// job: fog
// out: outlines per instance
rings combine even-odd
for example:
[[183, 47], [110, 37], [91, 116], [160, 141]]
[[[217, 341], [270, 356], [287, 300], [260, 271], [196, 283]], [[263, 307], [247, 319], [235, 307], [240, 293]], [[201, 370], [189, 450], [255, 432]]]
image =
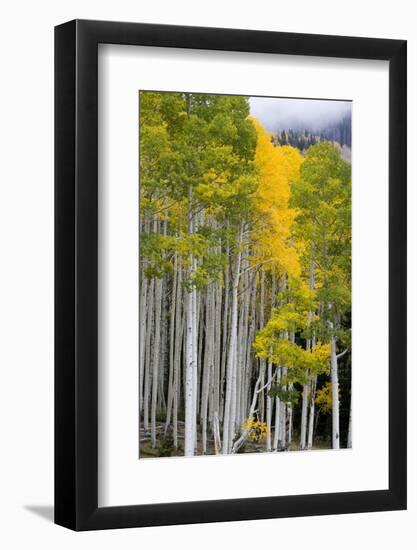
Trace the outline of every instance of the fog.
[[250, 114], [258, 119], [268, 131], [286, 130], [290, 128], [297, 130], [319, 131], [330, 125], [337, 123], [351, 113], [351, 101], [346, 101], [299, 99], [250, 97]]

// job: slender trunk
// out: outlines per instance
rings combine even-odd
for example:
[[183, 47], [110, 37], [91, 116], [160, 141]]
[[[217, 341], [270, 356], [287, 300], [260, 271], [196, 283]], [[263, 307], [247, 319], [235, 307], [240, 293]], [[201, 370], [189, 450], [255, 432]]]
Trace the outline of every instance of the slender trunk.
[[207, 417], [210, 383], [212, 367], [213, 345], [213, 335], [212, 331], [213, 321], [213, 312], [212, 308], [213, 296], [213, 284], [207, 285], [206, 314], [205, 348], [204, 358], [203, 377], [201, 386], [201, 406], [200, 417], [202, 429], [202, 450], [203, 454], [207, 454]]
[[[197, 366], [196, 355], [197, 351], [196, 346], [196, 290], [194, 284], [194, 277], [196, 266], [196, 261], [192, 253], [190, 253], [189, 262], [189, 269], [188, 286], [186, 296], [186, 352], [185, 387], [185, 417], [184, 452], [185, 456], [193, 456], [195, 449], [196, 421], [196, 406]], [[192, 236], [194, 226], [192, 206], [192, 189], [190, 186], [189, 195], [188, 218], [188, 234]]]
[[[220, 282], [216, 282], [216, 293], [215, 316], [215, 326], [214, 330], [215, 348], [214, 366], [213, 375], [213, 413], [217, 413], [217, 422], [219, 421], [220, 399], [220, 391], [221, 393], [220, 384], [220, 373], [221, 351], [221, 329], [220, 331], [222, 312], [222, 290]], [[221, 251], [220, 246], [219, 248], [219, 254]]]
[[[227, 263], [224, 274], [224, 308], [223, 323], [222, 354], [221, 361], [220, 384], [220, 420], [224, 420], [225, 396], [225, 378], [226, 366], [227, 352], [229, 320], [229, 281], [230, 277], [229, 272], [229, 264]], [[229, 243], [227, 242], [225, 253], [226, 258], [229, 259], [230, 253]]]
[[[281, 400], [280, 421], [280, 438], [278, 442], [278, 450], [286, 450], [287, 420], [287, 407], [285, 402]], [[287, 371], [287, 367], [283, 366], [281, 368], [281, 377], [285, 378]], [[283, 389], [286, 390], [286, 385], [284, 385]]]
[[[279, 449], [280, 433], [281, 422], [280, 421], [280, 414], [282, 409], [280, 400], [278, 396], [275, 399], [275, 422], [274, 424], [275, 428], [274, 430], [273, 449], [275, 452]], [[280, 366], [277, 370], [277, 384], [280, 385], [281, 374], [281, 370]]]
[[168, 386], [167, 409], [165, 428], [165, 435], [171, 422], [171, 417], [174, 395], [174, 359], [175, 337], [176, 304], [177, 280], [178, 268], [177, 253], [174, 256], [174, 271], [172, 287], [170, 318], [169, 354], [169, 363]]
[[[266, 450], [270, 452], [272, 448], [271, 439], [271, 430], [272, 420], [273, 404], [273, 400], [270, 395], [271, 386], [269, 385], [267, 386], [266, 409], [266, 422], [267, 426], [266, 445]], [[274, 275], [272, 275], [271, 300], [271, 316], [275, 305], [276, 283], [276, 279]], [[271, 380], [272, 378], [272, 362], [268, 360], [268, 379]]]
[[[287, 447], [290, 448], [292, 442], [293, 422], [293, 408], [292, 403], [290, 403], [287, 408], [288, 408], [288, 418], [287, 423], [288, 427], [287, 436]], [[289, 384], [289, 388], [290, 392], [291, 392], [293, 388], [293, 383]]]
[[214, 412], [213, 421], [213, 430], [214, 444], [215, 454], [220, 454], [221, 450], [221, 439], [220, 432], [219, 417], [217, 411]]
[[[269, 383], [266, 389], [267, 390], [266, 405], [266, 423], [267, 427], [266, 442], [266, 450], [271, 452], [271, 432], [272, 410], [272, 404], [273, 402], [271, 397], [269, 394], [271, 388]], [[269, 381], [272, 377], [272, 363], [268, 360], [268, 376]]]
[[[242, 356], [243, 338], [244, 310], [243, 298], [242, 296], [241, 304], [238, 313], [237, 345], [236, 346], [236, 381], [235, 388], [234, 405], [235, 409], [233, 417], [234, 417], [234, 422], [233, 431], [235, 431], [239, 420], [240, 403], [242, 378], [243, 358]], [[241, 276], [241, 287], [244, 284]]]
[[[261, 376], [259, 376], [255, 384], [252, 400], [248, 415], [248, 419], [251, 419], [254, 415], [258, 398], [259, 388], [261, 381]], [[240, 436], [233, 445], [232, 452], [235, 453], [239, 450], [249, 434], [249, 430], [245, 429]]]
[[160, 347], [161, 326], [162, 279], [158, 278], [155, 283], [155, 329], [153, 361], [152, 378], [152, 391], [151, 414], [151, 435], [152, 447], [156, 447], [156, 418], [157, 406], [159, 365], [161, 352]]
[[160, 346], [160, 358], [158, 370], [158, 385], [157, 406], [157, 410], [166, 414], [165, 380], [165, 376], [166, 368], [169, 362], [168, 335], [168, 322], [166, 313], [167, 311], [167, 294], [165, 290], [166, 288], [166, 278], [164, 277], [161, 282], [162, 293], [161, 306], [161, 329]]
[[187, 292], [186, 319], [187, 328], [186, 329], [186, 366], [185, 389], [185, 456], [190, 456], [194, 455], [195, 439], [195, 427], [196, 423], [195, 414], [194, 396], [195, 390], [195, 378], [196, 364], [194, 350], [195, 343], [194, 332], [195, 328], [194, 315], [194, 303], [195, 289]]
[[234, 434], [236, 387], [236, 356], [238, 312], [238, 292], [240, 275], [241, 257], [241, 245], [243, 230], [243, 224], [241, 224], [236, 248], [237, 250], [232, 286], [231, 322], [230, 325], [230, 338], [226, 369], [226, 385], [225, 408], [223, 424], [223, 441], [222, 450], [223, 454], [230, 454]]
[[176, 305], [175, 340], [174, 361], [173, 390], [173, 435], [175, 448], [178, 448], [178, 411], [180, 400], [180, 381], [181, 359], [182, 344], [183, 338], [184, 323], [182, 315], [182, 298], [183, 294], [182, 287], [182, 271], [181, 258], [178, 263], [177, 289], [176, 292]]
[[[147, 260], [143, 259], [143, 266], [140, 275], [141, 284], [140, 307], [139, 317], [140, 323], [139, 346], [139, 369], [140, 391], [140, 411], [143, 411], [144, 401], [144, 379], [145, 357], [145, 341], [147, 317], [147, 309], [146, 305], [148, 289], [148, 279], [145, 275], [145, 271], [147, 264]], [[144, 232], [149, 232], [149, 222], [145, 222], [144, 227]]]
[[336, 353], [336, 341], [334, 335], [332, 335], [330, 340], [331, 348], [331, 373], [332, 395], [332, 449], [340, 449], [339, 418], [339, 393], [338, 370], [338, 363]]
[[313, 444], [314, 432], [315, 424], [314, 419], [315, 421], [315, 403], [317, 383], [317, 376], [314, 376], [311, 381], [310, 391], [309, 412], [308, 434], [307, 443], [307, 448], [312, 450]]
[[145, 431], [149, 431], [149, 398], [151, 381], [150, 378], [150, 373], [152, 360], [151, 349], [151, 341], [153, 322], [153, 312], [154, 294], [155, 280], [153, 277], [148, 287], [147, 314], [147, 322], [146, 333], [145, 350], [144, 383], [143, 413], [143, 424]]
[[251, 386], [252, 364], [252, 346], [254, 339], [256, 327], [256, 308], [257, 286], [257, 276], [254, 275], [252, 285], [252, 293], [250, 311], [250, 319], [247, 350], [245, 381], [244, 396], [242, 419], [246, 419], [248, 416], [248, 403], [251, 397]]
[[[193, 362], [194, 366], [193, 371], [193, 390], [192, 399], [194, 431], [194, 453], [197, 449], [197, 407], [198, 385], [198, 364], [197, 360], [198, 348], [198, 323], [199, 301], [196, 288], [194, 286], [193, 295], [192, 307], [193, 329], [193, 336], [194, 340], [192, 350], [193, 348]], [[195, 274], [197, 268], [197, 261], [194, 257], [194, 262], [193, 269]]]
[[[265, 299], [265, 273], [263, 269], [260, 278], [260, 295], [259, 318], [259, 330], [262, 330], [264, 327], [265, 307], [264, 303]], [[259, 418], [263, 423], [265, 416], [265, 411], [264, 390], [262, 390], [259, 397]], [[260, 359], [260, 365], [261, 381], [260, 383], [262, 388], [264, 385], [265, 375], [266, 363], [264, 359]]]
[[[308, 370], [306, 373], [307, 382], [303, 385], [302, 406], [301, 424], [300, 443], [300, 449], [304, 450], [308, 444], [306, 441], [307, 437], [307, 415], [308, 411], [309, 389], [311, 390], [312, 383], [310, 378], [311, 374]], [[314, 254], [315, 248], [313, 242], [312, 247], [310, 263], [309, 285], [310, 291], [314, 290], [315, 282], [315, 271]], [[308, 337], [306, 347], [308, 351], [312, 351], [313, 345], [311, 337]], [[307, 328], [309, 329], [311, 324], [312, 312], [308, 310], [307, 321]], [[314, 408], [313, 410], [313, 418], [314, 416]], [[308, 436], [310, 438], [310, 432]]]
[[304, 450], [306, 446], [306, 442], [307, 420], [308, 398], [309, 383], [305, 383], [303, 386], [302, 403], [301, 420], [300, 443], [300, 450]]
[[[155, 283], [155, 296], [154, 309], [155, 313], [154, 330], [153, 355], [152, 374], [152, 386], [151, 409], [151, 439], [152, 447], [156, 447], [156, 414], [157, 406], [159, 365], [161, 357], [160, 343], [161, 335], [161, 314], [162, 292], [162, 278], [156, 278]], [[154, 233], [158, 233], [159, 227], [157, 218], [155, 216], [153, 226]]]
[[144, 275], [142, 278], [142, 289], [140, 299], [140, 311], [139, 315], [140, 323], [139, 350], [139, 361], [140, 365], [139, 369], [140, 377], [140, 410], [143, 410], [143, 403], [144, 381], [144, 370], [145, 346], [146, 324], [147, 319], [146, 310], [146, 301], [148, 284], [148, 280]]
[[[205, 301], [199, 294], [197, 300], [197, 306], [196, 313], [198, 322], [196, 328], [198, 337], [197, 338], [197, 365], [203, 365], [203, 347], [205, 327], [205, 322], [204, 315], [206, 311]], [[196, 412], [197, 418], [201, 410], [201, 397], [202, 387], [203, 367], [197, 371], [197, 393]], [[202, 318], [200, 323], [200, 314]]]
[[[246, 257], [242, 262], [242, 269], [245, 273], [241, 278], [241, 298], [240, 317], [238, 325], [238, 336], [237, 355], [238, 359], [237, 364], [236, 401], [235, 430], [240, 427], [244, 420], [242, 409], [242, 403], [244, 399], [243, 392], [246, 369], [246, 348], [248, 340], [248, 316], [250, 291], [248, 283], [248, 273], [247, 271], [248, 263]], [[245, 255], [247, 257], [247, 249]]]

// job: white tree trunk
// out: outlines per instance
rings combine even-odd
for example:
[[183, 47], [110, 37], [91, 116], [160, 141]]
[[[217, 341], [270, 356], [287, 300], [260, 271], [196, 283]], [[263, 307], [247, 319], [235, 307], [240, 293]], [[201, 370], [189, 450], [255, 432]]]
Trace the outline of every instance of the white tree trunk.
[[185, 456], [190, 456], [194, 455], [195, 439], [196, 423], [194, 399], [195, 385], [195, 372], [197, 367], [195, 359], [195, 354], [194, 350], [195, 342], [194, 332], [195, 328], [194, 311], [194, 301], [195, 291], [194, 289], [187, 293], [186, 316], [186, 366], [185, 389]]
[[[194, 453], [197, 449], [197, 407], [198, 385], [198, 364], [197, 360], [198, 348], [198, 324], [199, 302], [196, 288], [194, 287], [192, 294], [193, 294], [192, 319], [193, 317], [193, 336], [194, 340], [192, 348], [193, 352], [193, 385], [192, 402], [193, 410], [194, 436]], [[193, 271], [196, 272], [197, 268], [197, 261], [194, 257]]]
[[142, 289], [140, 299], [140, 311], [139, 315], [140, 323], [139, 350], [139, 361], [140, 365], [139, 369], [140, 377], [140, 410], [143, 410], [144, 377], [145, 355], [145, 339], [146, 331], [147, 313], [146, 302], [148, 287], [148, 279], [142, 274]]
[[[281, 401], [280, 422], [280, 437], [278, 443], [278, 450], [286, 450], [287, 423], [287, 408], [285, 402]], [[281, 371], [281, 377], [285, 377], [287, 373], [287, 367], [282, 366]], [[286, 390], [286, 384], [283, 389]]]
[[156, 447], [156, 418], [157, 406], [159, 365], [160, 359], [160, 343], [161, 331], [160, 327], [161, 315], [162, 280], [163, 279], [158, 278], [155, 283], [155, 329], [153, 362], [152, 377], [152, 391], [151, 414], [151, 435], [152, 447]]
[[[215, 316], [213, 332], [214, 332], [214, 344], [215, 348], [214, 357], [213, 380], [213, 404], [212, 406], [213, 414], [212, 423], [214, 420], [214, 413], [217, 413], [217, 422], [219, 422], [220, 398], [220, 373], [221, 351], [221, 328], [222, 306], [222, 288], [220, 282], [216, 282], [216, 290], [215, 294], [216, 298], [215, 309]], [[220, 246], [217, 252], [221, 253]]]
[[[303, 386], [302, 407], [300, 441], [300, 449], [303, 450], [308, 446], [307, 437], [307, 422], [308, 410], [309, 390], [312, 391], [312, 382], [310, 378]], [[311, 255], [310, 266], [309, 286], [310, 290], [314, 290], [315, 282], [315, 274], [314, 251], [314, 244], [313, 242]], [[307, 341], [306, 349], [311, 351], [314, 346], [314, 344], [310, 337]], [[312, 312], [308, 310], [307, 321], [307, 327], [310, 327], [311, 322]], [[314, 400], [313, 403], [313, 423], [310, 419], [311, 428], [313, 431], [314, 419]], [[309, 371], [305, 372], [308, 379], [311, 375]], [[308, 437], [308, 442], [310, 437], [310, 431]], [[311, 436], [312, 438], [312, 431]]]
[[[185, 389], [185, 422], [184, 445], [184, 452], [185, 456], [193, 456], [195, 451], [196, 437], [196, 409], [197, 387], [197, 324], [196, 315], [197, 317], [196, 291], [193, 279], [196, 269], [197, 264], [194, 256], [190, 253], [189, 262], [189, 276], [188, 285], [186, 296], [186, 356]], [[194, 226], [192, 202], [192, 188], [190, 187], [189, 194], [188, 217], [188, 235], [194, 234]]]
[[[264, 328], [265, 320], [265, 273], [262, 269], [260, 277], [260, 294], [259, 317], [259, 330], [262, 330]], [[262, 390], [259, 397], [259, 419], [263, 422], [265, 418], [265, 407], [264, 390]], [[260, 367], [261, 381], [260, 383], [262, 387], [264, 386], [265, 378], [266, 363], [265, 359], [260, 359]]]
[[205, 347], [204, 360], [203, 375], [201, 393], [201, 411], [200, 415], [202, 430], [202, 450], [203, 454], [207, 454], [207, 424], [208, 404], [210, 385], [210, 381], [212, 376], [213, 360], [213, 337], [214, 339], [213, 330], [214, 313], [213, 304], [214, 297], [213, 284], [207, 285], [206, 316]]
[[146, 314], [146, 299], [147, 295], [148, 281], [146, 277], [142, 274], [142, 287], [140, 299], [140, 311], [139, 315], [140, 323], [139, 350], [139, 361], [140, 365], [139, 369], [140, 377], [140, 409], [143, 410], [143, 402], [144, 380], [144, 370], [145, 346], [146, 324], [147, 315]]
[[[279, 447], [280, 433], [280, 429], [281, 425], [280, 418], [281, 411], [282, 409], [280, 400], [277, 395], [275, 399], [275, 417], [274, 430], [273, 447], [273, 451], [277, 451]], [[281, 376], [281, 367], [277, 367], [277, 381], [279, 385]]]
[[[229, 281], [230, 277], [229, 272], [229, 263], [226, 264], [224, 275], [224, 296], [223, 319], [222, 349], [221, 359], [220, 382], [220, 420], [224, 420], [225, 400], [225, 387], [226, 367], [226, 363], [228, 343], [229, 321]], [[230, 254], [230, 248], [227, 242], [225, 253], [226, 258], [229, 258]]]
[[303, 386], [302, 402], [301, 421], [300, 444], [300, 450], [304, 450], [306, 446], [307, 419], [308, 398], [308, 394], [309, 384], [305, 383]]
[[246, 366], [245, 391], [243, 411], [243, 419], [246, 419], [248, 415], [248, 408], [251, 397], [251, 390], [252, 368], [253, 365], [252, 360], [253, 347], [252, 347], [255, 335], [256, 327], [256, 309], [257, 287], [257, 275], [254, 275], [252, 283], [252, 291], [250, 321], [248, 341], [247, 349]]
[[[144, 401], [144, 380], [145, 358], [145, 341], [147, 317], [147, 307], [148, 279], [145, 275], [145, 271], [147, 264], [147, 260], [143, 260], [143, 267], [141, 271], [141, 284], [140, 307], [139, 315], [140, 323], [139, 346], [139, 366], [140, 388], [140, 401], [139, 405], [140, 411], [143, 411]], [[145, 233], [149, 232], [149, 222], [145, 222], [144, 227], [144, 231]]]
[[215, 453], [220, 455], [221, 449], [221, 441], [220, 430], [219, 419], [217, 411], [215, 411], [213, 417], [213, 432]]
[[317, 381], [317, 376], [314, 376], [311, 381], [310, 395], [309, 406], [309, 418], [308, 427], [307, 448], [312, 450], [313, 444], [314, 433], [315, 413], [315, 404]]
[[[292, 403], [289, 403], [287, 409], [288, 407], [288, 418], [287, 425], [288, 423], [287, 443], [287, 447], [290, 448], [292, 442], [293, 422], [293, 408]], [[290, 392], [293, 388], [293, 383], [289, 384]]]
[[[272, 405], [273, 401], [269, 394], [271, 387], [270, 382], [266, 389], [267, 394], [266, 401], [266, 423], [267, 427], [266, 442], [266, 449], [269, 453], [272, 447], [271, 442], [271, 434], [272, 412]], [[269, 360], [268, 365], [268, 380], [272, 380], [272, 364]]]
[[181, 356], [184, 326], [184, 322], [182, 314], [182, 302], [183, 298], [182, 281], [182, 268], [181, 259], [179, 259], [178, 264], [177, 286], [176, 297], [176, 305], [175, 338], [174, 361], [173, 395], [173, 435], [175, 448], [178, 448], [178, 410], [180, 399], [180, 386]]
[[241, 246], [243, 231], [243, 226], [241, 223], [240, 231], [237, 243], [237, 251], [232, 284], [232, 297], [231, 312], [230, 335], [229, 350], [226, 368], [226, 385], [225, 408], [223, 423], [223, 435], [222, 454], [229, 454], [231, 450], [234, 435], [236, 388], [236, 358], [238, 314], [238, 292], [240, 275], [241, 259]]
[[152, 362], [151, 347], [151, 342], [153, 322], [153, 315], [154, 311], [153, 307], [154, 303], [154, 293], [155, 281], [153, 277], [148, 287], [147, 312], [147, 322], [145, 344], [145, 354], [144, 377], [144, 386], [143, 409], [143, 424], [145, 431], [149, 431], [149, 401], [151, 381], [150, 378], [150, 371]]
[[172, 287], [172, 289], [170, 319], [169, 354], [169, 365], [168, 386], [167, 409], [165, 428], [165, 435], [171, 422], [171, 417], [174, 395], [174, 369], [175, 341], [175, 330], [176, 308], [177, 277], [178, 271], [177, 253], [174, 256], [174, 273]]
[[332, 449], [340, 449], [339, 416], [339, 393], [338, 370], [338, 364], [336, 350], [336, 343], [334, 335], [332, 335], [330, 340], [331, 346], [331, 373], [332, 395]]

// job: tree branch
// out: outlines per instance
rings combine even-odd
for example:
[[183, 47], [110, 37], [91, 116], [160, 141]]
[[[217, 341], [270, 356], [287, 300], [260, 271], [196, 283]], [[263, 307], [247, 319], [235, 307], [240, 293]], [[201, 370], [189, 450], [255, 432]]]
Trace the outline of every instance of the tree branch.
[[336, 359], [338, 359], [345, 355], [347, 353], [348, 349], [347, 347], [344, 351], [336, 355]]

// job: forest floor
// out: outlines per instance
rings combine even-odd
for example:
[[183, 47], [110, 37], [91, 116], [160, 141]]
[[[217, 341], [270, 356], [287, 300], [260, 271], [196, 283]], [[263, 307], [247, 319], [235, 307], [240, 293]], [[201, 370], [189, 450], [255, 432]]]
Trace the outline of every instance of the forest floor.
[[[142, 428], [140, 430], [140, 458], [154, 458], [167, 457], [184, 456], [184, 423], [179, 422], [178, 429], [178, 448], [176, 449], [173, 444], [172, 434], [168, 432], [166, 436], [164, 435], [165, 425], [161, 422], [157, 422], [156, 428], [157, 434], [157, 446], [153, 448], [151, 442], [151, 435]], [[240, 449], [238, 454], [249, 453], [260, 453], [265, 452], [265, 441], [257, 442], [247, 439]], [[316, 439], [312, 450], [325, 449], [331, 449], [331, 442], [317, 438]], [[207, 437], [207, 450], [206, 455], [215, 455], [214, 439]], [[299, 437], [295, 432], [289, 450], [290, 451], [299, 451]], [[202, 456], [201, 435], [199, 430], [196, 456]]]

